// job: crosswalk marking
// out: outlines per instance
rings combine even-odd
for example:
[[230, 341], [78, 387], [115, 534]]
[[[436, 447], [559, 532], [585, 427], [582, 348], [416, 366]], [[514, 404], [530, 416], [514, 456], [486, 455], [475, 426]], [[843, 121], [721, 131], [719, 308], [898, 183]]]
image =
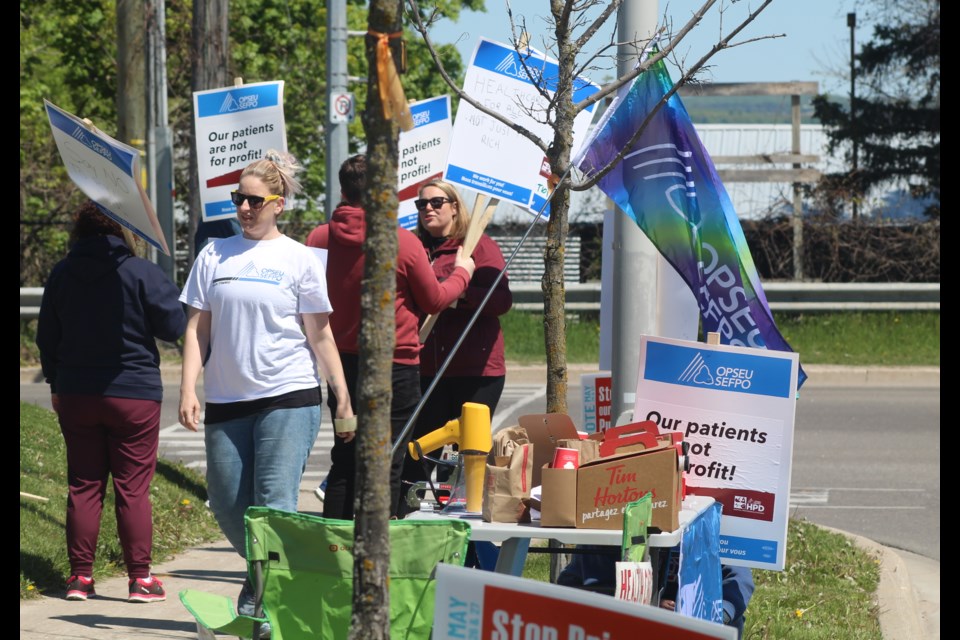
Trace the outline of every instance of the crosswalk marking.
[[[206, 466], [203, 426], [202, 420], [200, 428], [197, 432], [188, 430], [177, 423], [164, 427], [160, 430], [160, 455], [166, 459], [182, 463], [190, 468], [205, 472]], [[544, 408], [531, 405], [544, 399], [546, 394], [546, 386], [541, 384], [526, 384], [505, 387], [491, 425], [494, 432], [506, 426], [511, 426], [507, 422], [513, 416], [529, 412], [540, 412]], [[312, 479], [318, 479], [324, 477], [330, 466], [330, 450], [335, 439], [331, 420], [323, 413], [326, 419], [322, 420], [319, 434], [312, 448], [304, 477]]]

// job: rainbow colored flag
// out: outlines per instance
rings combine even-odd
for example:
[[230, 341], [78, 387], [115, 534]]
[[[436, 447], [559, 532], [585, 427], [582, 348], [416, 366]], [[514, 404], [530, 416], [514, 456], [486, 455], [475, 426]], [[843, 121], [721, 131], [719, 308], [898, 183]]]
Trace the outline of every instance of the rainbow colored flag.
[[[673, 94], [651, 120], [639, 139], [629, 148], [621, 161], [597, 183], [600, 188], [643, 230], [667, 261], [678, 271], [698, 301], [704, 332], [718, 332], [723, 344], [792, 351], [775, 324], [744, 234], [728, 195], [678, 95]], [[589, 177], [608, 165], [626, 146], [645, 119], [674, 85], [662, 60], [639, 75], [632, 84], [622, 87], [573, 163]], [[798, 386], [808, 377], [800, 367]]]

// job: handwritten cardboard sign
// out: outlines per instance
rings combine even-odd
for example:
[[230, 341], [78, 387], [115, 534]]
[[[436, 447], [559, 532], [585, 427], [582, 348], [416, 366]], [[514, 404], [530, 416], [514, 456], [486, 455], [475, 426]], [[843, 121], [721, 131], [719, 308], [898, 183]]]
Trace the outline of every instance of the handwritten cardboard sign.
[[141, 173], [138, 150], [114, 139], [90, 124], [44, 100], [45, 106], [57, 147], [71, 179], [109, 217], [138, 235], [151, 245], [170, 256], [170, 251], [153, 208], [143, 189], [140, 179]]
[[[453, 130], [453, 136], [446, 174], [449, 181], [537, 212], [547, 201], [547, 180], [550, 176], [550, 169], [543, 150], [528, 139], [501, 122], [477, 109], [465, 101], [461, 101]], [[480, 38], [466, 73], [463, 88], [465, 92], [485, 107], [521, 125], [545, 141], [553, 140], [553, 129], [541, 119], [548, 108], [549, 96], [556, 92], [559, 69], [555, 61], [532, 49], [520, 54], [511, 46]], [[584, 138], [593, 115], [594, 104], [576, 115], [574, 123], [574, 149], [578, 149]], [[573, 102], [583, 100], [600, 89], [584, 78], [576, 78], [574, 85]]]

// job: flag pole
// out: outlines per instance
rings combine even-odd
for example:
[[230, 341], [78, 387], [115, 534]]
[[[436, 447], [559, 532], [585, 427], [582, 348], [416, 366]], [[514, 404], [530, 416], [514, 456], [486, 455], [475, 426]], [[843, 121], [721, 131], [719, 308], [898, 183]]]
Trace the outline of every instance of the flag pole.
[[[657, 293], [659, 252], [638, 226], [621, 212], [615, 210], [613, 229], [604, 228], [604, 245], [613, 248], [612, 308], [611, 345], [617, 345], [610, 355], [612, 386], [611, 410], [615, 420], [625, 410], [633, 408], [635, 388], [639, 366], [640, 338], [642, 334], [657, 335]], [[634, 69], [638, 53], [635, 41], [652, 37], [656, 30], [659, 9], [657, 0], [634, 0], [621, 5], [618, 23], [618, 39], [622, 43], [618, 50], [618, 75], [623, 76]]]

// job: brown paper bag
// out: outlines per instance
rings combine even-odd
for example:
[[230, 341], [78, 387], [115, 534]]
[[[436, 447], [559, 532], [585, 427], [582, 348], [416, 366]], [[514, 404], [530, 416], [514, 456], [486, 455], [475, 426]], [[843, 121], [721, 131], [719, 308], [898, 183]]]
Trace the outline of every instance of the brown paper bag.
[[482, 509], [482, 519], [487, 522], [519, 522], [529, 518], [529, 500], [532, 481], [533, 461], [533, 444], [528, 441], [525, 430], [519, 427], [514, 427], [497, 433], [494, 437], [493, 447], [487, 461]]
[[600, 443], [594, 440], [566, 439], [558, 440], [557, 447], [571, 448], [577, 450], [579, 455], [579, 465], [583, 465], [593, 461], [600, 457], [599, 451]]

